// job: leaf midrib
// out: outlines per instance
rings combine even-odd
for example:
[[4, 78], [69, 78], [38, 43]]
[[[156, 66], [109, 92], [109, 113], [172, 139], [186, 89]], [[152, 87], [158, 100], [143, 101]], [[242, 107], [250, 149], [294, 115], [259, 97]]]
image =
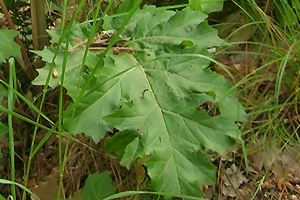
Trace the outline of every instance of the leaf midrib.
[[[174, 145], [172, 141], [171, 137], [169, 133], [169, 129], [167, 128], [167, 124], [163, 114], [162, 111], [161, 107], [154, 92], [153, 91], [151, 84], [149, 81], [144, 69], [141, 64], [139, 65], [138, 65], [143, 73], [144, 77], [149, 88], [158, 108], [162, 119], [163, 119], [164, 123], [164, 125], [171, 148], [172, 146], [171, 150], [172, 157], [175, 163], [176, 158], [174, 154], [174, 150], [175, 148], [173, 146]], [[180, 183], [178, 166], [176, 165], [175, 164], [176, 174], [177, 184], [179, 187], [180, 191], [182, 191], [182, 189]], [[167, 165], [165, 165], [163, 171], [166, 169]], [[162, 173], [158, 176], [161, 177], [163, 173]]]

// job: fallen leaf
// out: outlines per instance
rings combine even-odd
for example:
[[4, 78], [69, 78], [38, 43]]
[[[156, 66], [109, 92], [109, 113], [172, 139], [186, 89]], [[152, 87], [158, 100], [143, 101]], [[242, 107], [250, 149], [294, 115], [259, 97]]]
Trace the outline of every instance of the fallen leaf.
[[[41, 199], [39, 200], [56, 200], [58, 191], [58, 185], [57, 180], [59, 173], [57, 168], [53, 168], [50, 175], [47, 177], [46, 181], [40, 182], [34, 187], [30, 189]], [[33, 200], [37, 200], [35, 197], [31, 196], [31, 199]]]
[[238, 190], [242, 184], [248, 182], [248, 180], [237, 167], [233, 164], [232, 164], [230, 168], [226, 169], [225, 174], [223, 177], [224, 183], [223, 187], [222, 192], [224, 196], [233, 197], [237, 197], [238, 194], [237, 193]]

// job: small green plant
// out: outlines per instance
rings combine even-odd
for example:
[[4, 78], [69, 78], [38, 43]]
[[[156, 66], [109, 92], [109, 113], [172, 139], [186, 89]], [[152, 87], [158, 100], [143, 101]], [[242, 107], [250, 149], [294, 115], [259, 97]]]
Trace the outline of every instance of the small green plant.
[[118, 156], [122, 165], [130, 168], [135, 160], [139, 158], [145, 158], [145, 164], [154, 190], [174, 196], [188, 195], [197, 197], [201, 197], [200, 184], [215, 184], [215, 168], [207, 157], [207, 150], [222, 153], [235, 145], [240, 138], [240, 132], [235, 122], [245, 121], [245, 114], [242, 107], [234, 95], [231, 84], [221, 76], [210, 69], [214, 48], [224, 43], [217, 35], [217, 31], [209, 26], [206, 20], [207, 16], [201, 11], [208, 12], [213, 11], [207, 2], [203, 8], [201, 2], [191, 1], [190, 5], [178, 11], [169, 10], [165, 7], [157, 8], [153, 6], [147, 6], [141, 10], [133, 9], [138, 6], [138, 2], [133, 4], [129, 12], [121, 13], [103, 18], [102, 30], [93, 36], [93, 40], [86, 38], [96, 31], [88, 23], [74, 24], [66, 34], [67, 41], [62, 41], [59, 37], [60, 32], [51, 31], [53, 47], [34, 52], [47, 62], [45, 67], [38, 70], [39, 76], [32, 82], [39, 85], [48, 84], [53, 88], [59, 85], [63, 86], [73, 101], [63, 114], [62, 121], [64, 130], [75, 135], [82, 132], [97, 142], [104, 138], [107, 132], [115, 128], [119, 131], [112, 137], [107, 139], [106, 149]]

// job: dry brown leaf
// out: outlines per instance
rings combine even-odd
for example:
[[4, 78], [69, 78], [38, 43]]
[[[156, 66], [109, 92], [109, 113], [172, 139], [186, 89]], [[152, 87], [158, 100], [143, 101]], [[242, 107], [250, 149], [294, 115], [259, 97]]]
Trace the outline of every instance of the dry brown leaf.
[[237, 195], [238, 190], [242, 184], [248, 182], [248, 180], [237, 167], [233, 164], [232, 164], [230, 168], [226, 169], [225, 174], [223, 177], [224, 183], [223, 187], [222, 192], [224, 196], [235, 197], [237, 197], [238, 193]]
[[282, 164], [282, 165], [288, 167], [289, 174], [290, 173], [291, 173], [295, 175], [295, 177], [300, 178], [300, 147], [298, 146], [287, 146], [284, 150], [281, 157], [280, 156]]
[[[58, 170], [57, 168], [53, 168], [51, 174], [47, 177], [46, 181], [41, 182], [30, 190], [34, 191], [32, 192], [35, 194], [41, 199], [39, 200], [56, 200], [58, 189], [57, 179], [59, 174]], [[32, 196], [31, 198], [32, 200], [36, 200], [36, 198]]]
[[256, 170], [259, 172], [261, 172], [262, 169], [264, 165], [265, 158], [265, 154], [262, 152], [257, 152], [253, 154], [250, 154], [248, 157], [248, 158], [250, 161], [251, 166]]
[[144, 161], [144, 159], [138, 159], [134, 166], [134, 168], [136, 176], [137, 185], [140, 186], [144, 181], [146, 176], [146, 172], [144, 166], [143, 167]]
[[274, 188], [275, 188], [275, 186], [273, 182], [274, 181], [269, 180], [267, 181], [265, 181], [262, 186], [262, 189], [264, 189], [268, 190]]
[[265, 155], [265, 164], [264, 162], [265, 166], [269, 169], [273, 167], [271, 166], [277, 161], [279, 156], [281, 152], [281, 148], [280, 147], [277, 143], [273, 142], [267, 145], [269, 146], [266, 146], [266, 150], [264, 151]]

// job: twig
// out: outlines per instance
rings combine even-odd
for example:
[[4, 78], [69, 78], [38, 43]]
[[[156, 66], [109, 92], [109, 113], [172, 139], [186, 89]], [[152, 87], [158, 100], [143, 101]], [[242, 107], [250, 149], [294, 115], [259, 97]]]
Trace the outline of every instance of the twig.
[[[36, 74], [36, 72], [30, 64], [30, 60], [24, 45], [18, 35], [15, 39], [16, 43], [20, 46], [22, 55], [23, 61], [18, 59], [17, 60], [19, 64], [26, 73], [27, 76], [29, 80], [33, 80], [35, 78]], [[7, 22], [10, 28], [16, 30], [15, 25], [12, 20], [8, 10], [3, 0], [0, 0], [0, 5]]]
[[[115, 53], [124, 52], [128, 52], [130, 53], [138, 51], [138, 49], [127, 47], [112, 47], [112, 51]], [[87, 44], [87, 40], [84, 40], [80, 42], [73, 47], [69, 49], [69, 52], [73, 52], [74, 51], [79, 47], [83, 45]], [[92, 46], [88, 48], [90, 49], [88, 50], [95, 51], [104, 51], [107, 47], [96, 46]], [[105, 41], [107, 40], [103, 40], [101, 41]]]
[[[116, 53], [123, 52], [127, 52], [131, 53], [139, 50], [136, 50], [138, 49], [127, 47], [112, 47], [113, 52]], [[89, 50], [98, 51], [102, 51], [106, 49], [106, 47], [89, 47]]]

